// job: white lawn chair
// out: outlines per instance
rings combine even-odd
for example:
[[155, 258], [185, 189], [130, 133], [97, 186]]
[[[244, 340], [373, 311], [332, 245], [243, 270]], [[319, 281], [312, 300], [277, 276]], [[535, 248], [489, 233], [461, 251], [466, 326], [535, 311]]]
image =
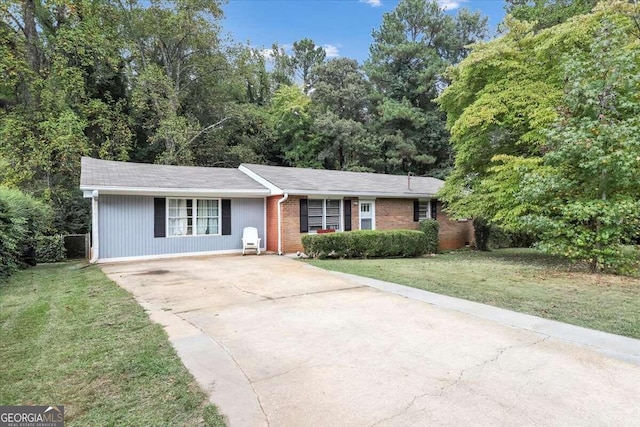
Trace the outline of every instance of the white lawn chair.
[[261, 238], [258, 237], [258, 232], [257, 228], [253, 227], [245, 227], [243, 230], [243, 235], [242, 240], [243, 246], [242, 255], [244, 255], [246, 249], [255, 249], [258, 256], [260, 253], [260, 246]]

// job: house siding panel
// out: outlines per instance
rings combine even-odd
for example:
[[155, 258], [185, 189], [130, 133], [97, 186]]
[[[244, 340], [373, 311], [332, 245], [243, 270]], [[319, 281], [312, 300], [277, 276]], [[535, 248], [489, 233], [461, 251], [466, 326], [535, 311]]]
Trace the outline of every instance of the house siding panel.
[[238, 250], [242, 249], [241, 239], [244, 226], [256, 227], [264, 245], [265, 241], [264, 218], [264, 198], [243, 198], [231, 199], [232, 229], [230, 235], [218, 236], [200, 236], [154, 238], [154, 198], [149, 196], [107, 195], [101, 195], [99, 199], [99, 220], [100, 244], [99, 253], [100, 259], [204, 252]]

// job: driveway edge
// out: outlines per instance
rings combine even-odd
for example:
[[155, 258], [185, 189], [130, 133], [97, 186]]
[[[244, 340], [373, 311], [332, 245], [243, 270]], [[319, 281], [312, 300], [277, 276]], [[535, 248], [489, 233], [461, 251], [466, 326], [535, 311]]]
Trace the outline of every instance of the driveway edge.
[[251, 383], [243, 371], [224, 346], [195, 326], [177, 314], [148, 303], [138, 300], [139, 304], [148, 312], [151, 320], [161, 325], [168, 335], [169, 340], [176, 351], [182, 362], [208, 396], [211, 403], [215, 404], [223, 415], [227, 418], [228, 425], [237, 425], [268, 426], [269, 422], [258, 397]]
[[407, 286], [351, 274], [322, 269], [322, 268], [306, 264], [310, 268], [317, 268], [364, 285], [411, 299], [428, 303], [439, 307], [464, 313], [498, 323], [505, 326], [514, 327], [527, 330], [546, 335], [552, 338], [590, 347], [602, 354], [624, 361], [640, 365], [640, 340], [632, 338], [595, 330], [521, 313], [484, 304], [439, 294]]

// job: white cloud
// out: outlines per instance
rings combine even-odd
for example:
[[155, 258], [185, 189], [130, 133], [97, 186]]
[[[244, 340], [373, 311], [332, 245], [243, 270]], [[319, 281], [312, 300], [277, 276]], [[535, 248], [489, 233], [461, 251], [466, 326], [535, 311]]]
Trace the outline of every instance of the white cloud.
[[447, 10], [452, 10], [460, 8], [462, 3], [466, 2], [468, 0], [438, 0], [439, 5], [444, 9]]
[[326, 57], [329, 58], [334, 58], [339, 56], [339, 46], [337, 46], [329, 44], [322, 45], [322, 46], [326, 53]]
[[373, 7], [378, 7], [382, 5], [382, 0], [359, 0], [359, 2], [368, 4]]
[[265, 48], [263, 49], [262, 49], [258, 52], [267, 60], [272, 60], [273, 58], [273, 50], [270, 48]]

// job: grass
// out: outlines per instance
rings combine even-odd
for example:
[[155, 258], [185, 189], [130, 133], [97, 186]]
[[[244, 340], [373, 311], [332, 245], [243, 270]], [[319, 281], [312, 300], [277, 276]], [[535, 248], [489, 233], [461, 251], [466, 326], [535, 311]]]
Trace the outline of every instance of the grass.
[[111, 281], [95, 266], [86, 266], [80, 263], [65, 263], [40, 266], [19, 272], [5, 284], [0, 284], [0, 353], [3, 359], [0, 374], [0, 405], [64, 405], [66, 426], [105, 425], [204, 426], [225, 426], [224, 421], [178, 358], [161, 326], [151, 322], [144, 311], [129, 294]]
[[640, 339], [640, 280], [623, 276], [590, 274], [557, 258], [528, 249], [504, 249], [491, 252], [463, 251], [416, 259], [328, 260], [308, 260], [310, 264], [327, 269], [388, 281], [426, 290], [590, 328]]

